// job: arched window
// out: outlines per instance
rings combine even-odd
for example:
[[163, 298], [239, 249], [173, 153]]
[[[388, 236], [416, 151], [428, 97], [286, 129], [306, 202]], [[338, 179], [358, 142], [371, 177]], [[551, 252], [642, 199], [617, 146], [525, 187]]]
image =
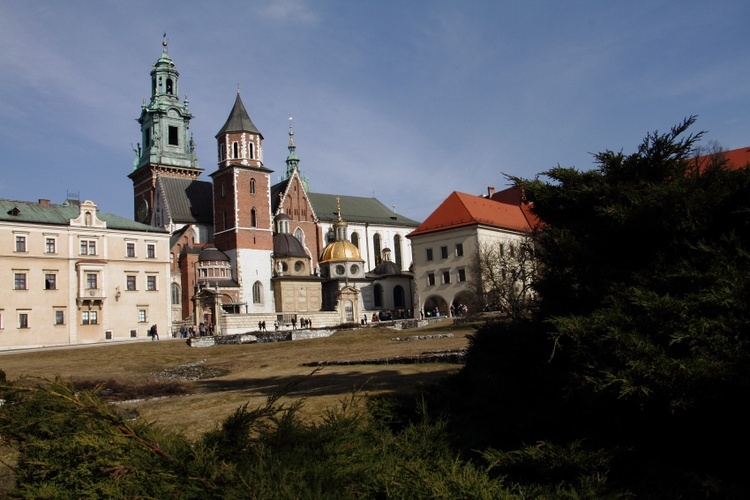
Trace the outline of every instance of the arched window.
[[251, 143], [248, 144], [249, 159], [253, 159], [254, 158], [253, 151], [253, 144]]
[[253, 284], [252, 293], [252, 300], [254, 304], [260, 304], [263, 302], [262, 291], [263, 293], [261, 281], [257, 281]]
[[255, 193], [256, 195], [256, 182], [254, 178], [251, 178], [250, 183], [250, 193], [254, 195]]
[[398, 267], [398, 269], [403, 269], [402, 261], [401, 240], [401, 236], [397, 234], [393, 237], [394, 255], [394, 260]]
[[171, 299], [172, 305], [178, 305], [181, 303], [181, 299], [180, 286], [176, 283], [172, 283], [171, 286]]
[[374, 306], [377, 307], [383, 307], [383, 289], [381, 285], [379, 284], [375, 284], [374, 287]]
[[352, 232], [351, 237], [351, 241], [358, 249], [359, 247], [359, 237], [358, 233], [354, 232]]
[[305, 235], [303, 230], [299, 227], [295, 230], [294, 234], [295, 238], [299, 241], [304, 244], [305, 239]]
[[252, 207], [250, 217], [251, 215], [251, 227], [257, 227], [257, 216], [256, 209]]
[[173, 93], [173, 80], [171, 79], [167, 79], [166, 82], [166, 92], [168, 95], [172, 95]]
[[235, 159], [239, 158], [239, 146], [237, 142], [234, 142], [233, 145], [233, 158]]
[[373, 237], [373, 242], [375, 261], [375, 266], [379, 265], [382, 259], [381, 252], [381, 239], [380, 235], [376, 233]]

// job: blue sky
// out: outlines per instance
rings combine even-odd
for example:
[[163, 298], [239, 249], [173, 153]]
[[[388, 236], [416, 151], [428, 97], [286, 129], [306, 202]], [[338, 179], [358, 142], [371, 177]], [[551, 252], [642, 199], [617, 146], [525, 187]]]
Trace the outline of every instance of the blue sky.
[[227, 118], [239, 86], [245, 106], [264, 138], [264, 159], [276, 182], [286, 166], [289, 116], [293, 115], [299, 165], [315, 192], [375, 197], [408, 217], [423, 221], [453, 190], [476, 194], [508, 186], [504, 174], [530, 178], [558, 165], [586, 170], [593, 167], [592, 153], [609, 149], [633, 152], [648, 131], [665, 131], [689, 115], [699, 115], [694, 131], [707, 130], [706, 141], [716, 141], [727, 149], [749, 146], [750, 72], [747, 29], [750, 1], [410, 1], [404, 0], [160, 1], [0, 0], [0, 198], [34, 201], [43, 197], [60, 204], [69, 191], [96, 202], [101, 210], [132, 218], [132, 145], [141, 140], [137, 119], [142, 100], [150, 95], [150, 69], [161, 53], [162, 34], [168, 33], [170, 55], [180, 73], [180, 93], [188, 95], [194, 119], [190, 123], [205, 181], [216, 166], [215, 135]]

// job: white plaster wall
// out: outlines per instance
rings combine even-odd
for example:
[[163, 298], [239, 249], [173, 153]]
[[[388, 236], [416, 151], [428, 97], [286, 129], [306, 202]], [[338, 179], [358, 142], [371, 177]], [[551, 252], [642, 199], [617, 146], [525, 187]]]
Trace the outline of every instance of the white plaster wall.
[[[238, 271], [238, 280], [241, 285], [242, 301], [247, 303], [249, 313], [275, 313], [274, 295], [271, 287], [272, 267], [271, 252], [267, 250], [241, 249], [236, 251], [236, 255], [230, 255], [230, 259], [236, 260], [236, 268]], [[263, 285], [263, 302], [260, 304], [253, 304], [252, 289], [253, 285], [256, 281], [260, 281]]]

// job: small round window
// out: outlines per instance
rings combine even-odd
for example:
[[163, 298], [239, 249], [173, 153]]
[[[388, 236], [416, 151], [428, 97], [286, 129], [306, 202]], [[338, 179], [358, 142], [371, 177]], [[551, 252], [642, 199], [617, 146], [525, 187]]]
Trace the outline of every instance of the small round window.
[[282, 267], [282, 271], [285, 272], [288, 270], [288, 266], [286, 262], [283, 262], [281, 263]]
[[335, 269], [336, 274], [341, 275], [343, 275], [345, 272], [345, 267], [342, 265], [337, 265]]
[[294, 267], [296, 272], [299, 272], [303, 270], [304, 269], [304, 265], [301, 261], [297, 261]]
[[352, 265], [350, 268], [350, 272], [352, 275], [356, 275], [358, 273], [359, 269], [360, 268], [356, 265]]

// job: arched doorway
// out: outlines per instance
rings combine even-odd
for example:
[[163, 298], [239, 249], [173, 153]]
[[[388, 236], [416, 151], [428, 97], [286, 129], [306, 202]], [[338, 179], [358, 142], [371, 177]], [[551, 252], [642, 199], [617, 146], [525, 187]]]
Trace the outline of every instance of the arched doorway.
[[442, 297], [438, 296], [429, 296], [425, 301], [422, 310], [425, 318], [434, 317], [443, 317], [448, 315], [449, 307], [447, 303]]

